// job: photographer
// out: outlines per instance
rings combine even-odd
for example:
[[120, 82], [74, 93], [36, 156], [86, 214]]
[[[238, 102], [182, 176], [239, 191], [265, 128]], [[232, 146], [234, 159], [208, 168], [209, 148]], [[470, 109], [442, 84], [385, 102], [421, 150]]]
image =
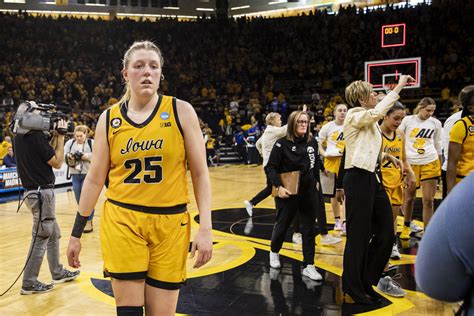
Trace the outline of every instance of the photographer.
[[[61, 236], [55, 213], [55, 195], [53, 190], [55, 178], [52, 168], [60, 168], [64, 159], [64, 136], [67, 130], [67, 123], [62, 119], [55, 123], [51, 145], [48, 141], [47, 137], [42, 131], [34, 130], [16, 134], [14, 140], [17, 162], [18, 173], [25, 189], [26, 203], [33, 215], [33, 223], [32, 240], [24, 272], [21, 294], [25, 295], [52, 291], [53, 285], [74, 280], [79, 275], [79, 271], [69, 271], [63, 268], [59, 260], [59, 240]], [[52, 277], [52, 284], [46, 284], [37, 280], [46, 249], [49, 267]], [[33, 113], [40, 113], [36, 109]]]
[[[71, 175], [74, 194], [78, 204], [80, 199], [83, 183], [89, 169], [92, 156], [92, 149], [93, 141], [87, 138], [89, 128], [84, 125], [75, 126], [74, 134], [74, 138], [67, 141], [64, 147], [65, 149], [65, 154], [66, 162], [69, 167], [69, 171]], [[88, 218], [87, 223], [84, 229], [83, 233], [89, 233], [93, 231], [93, 226], [92, 222], [94, 214], [94, 209]]]

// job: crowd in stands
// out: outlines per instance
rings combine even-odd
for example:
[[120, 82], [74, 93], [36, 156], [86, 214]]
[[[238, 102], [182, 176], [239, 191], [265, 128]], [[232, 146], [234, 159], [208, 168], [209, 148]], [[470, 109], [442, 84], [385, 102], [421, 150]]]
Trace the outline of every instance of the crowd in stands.
[[464, 86], [472, 81], [474, 58], [473, 31], [472, 22], [474, 7], [473, 1], [459, 1], [454, 5], [440, 7], [423, 5], [412, 8], [385, 8], [364, 13], [354, 7], [343, 9], [336, 16], [317, 10], [298, 17], [239, 19], [220, 22], [213, 19], [201, 19], [191, 22], [179, 22], [173, 18], [152, 21], [78, 19], [67, 17], [57, 18], [26, 15], [0, 14], [0, 117], [4, 132], [18, 104], [25, 100], [66, 105], [73, 109], [73, 120], [94, 130], [97, 117], [103, 109], [117, 101], [123, 92], [120, 57], [133, 41], [143, 39], [153, 40], [161, 47], [165, 60], [161, 93], [175, 96], [199, 105], [198, 114], [215, 135], [221, 136], [227, 144], [233, 142], [234, 134], [243, 131], [248, 136], [248, 129], [260, 130], [265, 113], [279, 111], [284, 122], [290, 110], [291, 98], [296, 95], [309, 95], [308, 103], [312, 104], [318, 121], [329, 120], [334, 105], [343, 101], [339, 94], [350, 81], [364, 78], [364, 61], [390, 58], [387, 50], [380, 47], [380, 29], [383, 24], [402, 22], [407, 23], [408, 44], [399, 51], [397, 58], [422, 56], [422, 87], [441, 90], [440, 100], [447, 102]]

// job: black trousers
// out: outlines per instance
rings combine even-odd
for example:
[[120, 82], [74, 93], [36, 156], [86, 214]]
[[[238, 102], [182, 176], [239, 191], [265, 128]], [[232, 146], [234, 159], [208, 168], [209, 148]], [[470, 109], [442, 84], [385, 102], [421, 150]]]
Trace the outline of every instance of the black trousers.
[[315, 235], [314, 231], [315, 211], [314, 205], [317, 205], [318, 199], [316, 188], [309, 188], [295, 196], [291, 196], [285, 199], [275, 198], [275, 203], [277, 208], [276, 221], [273, 229], [271, 243], [271, 252], [278, 253], [281, 249], [288, 229], [297, 213], [299, 215], [303, 246], [304, 265], [314, 264], [315, 246]]
[[[317, 202], [315, 202], [314, 207], [316, 207], [316, 217], [318, 224], [318, 233], [322, 235], [328, 235], [327, 224], [324, 197], [321, 190], [320, 190], [316, 192], [318, 195]], [[294, 232], [300, 232], [300, 221], [298, 213], [295, 217], [293, 222]]]
[[355, 301], [365, 299], [365, 294], [373, 291], [372, 286], [377, 284], [390, 257], [394, 234], [392, 212], [388, 197], [382, 185], [377, 179], [376, 174], [362, 169], [353, 168], [346, 171], [343, 182], [346, 198], [346, 217], [347, 237], [343, 261], [343, 274], [342, 279], [344, 292], [350, 294]]
[[321, 190], [317, 191], [318, 195], [317, 207], [316, 216], [318, 222], [319, 234], [323, 235], [327, 235], [328, 231], [326, 227], [327, 226], [327, 222], [326, 215], [324, 197], [322, 191], [321, 182], [319, 185], [320, 189]]
[[249, 201], [253, 206], [257, 205], [258, 204], [266, 198], [271, 195], [272, 190], [272, 186], [270, 181], [269, 181], [268, 177], [266, 177], [267, 181], [266, 187], [262, 190]]

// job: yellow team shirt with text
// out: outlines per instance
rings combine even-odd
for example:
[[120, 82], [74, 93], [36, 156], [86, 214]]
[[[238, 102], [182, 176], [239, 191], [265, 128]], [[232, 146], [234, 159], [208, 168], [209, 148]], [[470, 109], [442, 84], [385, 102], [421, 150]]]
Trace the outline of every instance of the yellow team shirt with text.
[[125, 104], [117, 104], [108, 109], [107, 118], [107, 136], [110, 149], [110, 167], [108, 177], [108, 187], [106, 193], [107, 198], [123, 203], [151, 207], [170, 207], [189, 203], [187, 187], [185, 149], [183, 135], [176, 109], [176, 99], [169, 96], [160, 95], [156, 107], [147, 120], [140, 124], [134, 123], [127, 115], [127, 110]]
[[466, 116], [455, 123], [452, 128], [450, 134], [450, 142], [453, 142], [461, 144], [461, 153], [457, 164], [457, 168], [456, 172], [458, 177], [464, 177], [474, 170], [474, 116]]
[[[385, 161], [382, 165], [381, 169], [383, 182], [384, 187], [395, 188], [402, 185], [402, 176], [400, 170], [394, 164], [389, 161]], [[389, 139], [386, 135], [383, 134], [383, 140], [382, 144], [383, 152], [391, 155], [395, 157], [400, 160], [403, 160], [403, 143], [402, 139], [398, 130], [396, 130], [393, 139]]]

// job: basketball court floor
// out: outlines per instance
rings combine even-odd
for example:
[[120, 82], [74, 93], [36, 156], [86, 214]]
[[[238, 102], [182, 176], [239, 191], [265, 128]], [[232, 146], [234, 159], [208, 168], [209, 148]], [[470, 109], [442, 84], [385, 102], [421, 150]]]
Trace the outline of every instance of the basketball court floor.
[[[397, 280], [408, 293], [406, 297], [397, 299], [388, 296], [380, 306], [370, 307], [344, 303], [341, 288], [342, 263], [345, 237], [341, 243], [330, 246], [321, 246], [320, 237], [316, 237], [316, 251], [315, 264], [323, 276], [323, 281], [315, 282], [301, 275], [301, 246], [291, 243], [291, 231], [280, 254], [282, 270], [269, 269], [268, 256], [270, 248], [270, 238], [275, 215], [274, 199], [268, 198], [255, 208], [253, 217], [249, 219], [242, 201], [249, 199], [265, 186], [265, 178], [261, 166], [236, 165], [210, 168], [213, 196], [213, 220], [214, 240], [213, 257], [210, 263], [199, 269], [192, 269], [192, 261], [188, 261], [188, 283], [181, 291], [176, 314], [205, 315], [378, 315], [452, 315], [456, 305], [438, 302], [417, 291], [414, 276], [414, 264], [419, 240], [414, 238], [402, 244], [403, 252], [401, 260], [390, 262], [398, 265]], [[93, 233], [82, 235], [81, 276], [75, 281], [55, 286], [53, 291], [43, 294], [20, 296], [21, 278], [6, 295], [0, 298], [0, 315], [115, 315], [115, 308], [109, 279], [103, 278], [99, 238], [99, 224], [104, 196], [103, 193], [97, 205]], [[0, 292], [4, 292], [18, 276], [24, 265], [31, 238], [32, 217], [25, 205], [16, 213], [18, 202], [0, 203]], [[58, 188], [56, 192], [56, 210], [58, 222], [62, 231], [61, 250], [63, 264], [67, 266], [66, 248], [77, 208], [73, 193], [69, 188]], [[191, 203], [189, 207], [193, 221], [193, 235], [198, 226], [199, 217], [190, 187]], [[49, 283], [51, 279], [45, 257], [40, 274], [40, 281]], [[334, 222], [330, 204], [325, 204], [329, 222]]]

